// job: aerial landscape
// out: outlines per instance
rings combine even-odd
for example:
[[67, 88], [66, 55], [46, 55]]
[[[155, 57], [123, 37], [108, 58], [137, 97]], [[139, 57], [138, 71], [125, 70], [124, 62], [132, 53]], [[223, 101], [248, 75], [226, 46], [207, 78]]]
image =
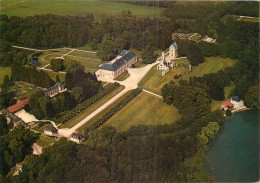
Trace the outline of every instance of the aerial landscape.
[[0, 7], [0, 183], [43, 183], [114, 182], [260, 182], [259, 171], [259, 107], [259, 1], [190, 1], [76, 0], [0, 0]]

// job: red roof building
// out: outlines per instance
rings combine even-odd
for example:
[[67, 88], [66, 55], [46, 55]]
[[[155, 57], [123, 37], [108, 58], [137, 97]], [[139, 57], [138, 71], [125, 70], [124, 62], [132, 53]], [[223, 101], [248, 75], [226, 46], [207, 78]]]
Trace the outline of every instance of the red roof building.
[[30, 100], [28, 98], [26, 99], [21, 101], [12, 106], [8, 107], [7, 110], [12, 113], [22, 109], [28, 102]]
[[231, 107], [235, 106], [231, 103], [231, 98], [229, 98], [229, 99], [222, 103], [222, 106], [221, 104], [220, 109], [224, 109], [225, 110], [229, 107], [233, 108]]

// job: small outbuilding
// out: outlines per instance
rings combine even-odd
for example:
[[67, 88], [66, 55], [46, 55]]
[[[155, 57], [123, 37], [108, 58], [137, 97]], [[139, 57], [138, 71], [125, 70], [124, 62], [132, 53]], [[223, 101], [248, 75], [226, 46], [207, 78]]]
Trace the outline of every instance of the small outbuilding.
[[81, 142], [86, 138], [84, 136], [79, 133], [74, 132], [74, 134], [73, 132], [70, 136], [70, 140], [77, 143]]
[[233, 108], [235, 109], [242, 108], [240, 107], [244, 106], [244, 101], [239, 98], [238, 96], [235, 96], [231, 98], [231, 103], [233, 104]]
[[54, 127], [52, 126], [48, 126], [44, 128], [44, 133], [48, 135], [57, 135], [58, 130]]

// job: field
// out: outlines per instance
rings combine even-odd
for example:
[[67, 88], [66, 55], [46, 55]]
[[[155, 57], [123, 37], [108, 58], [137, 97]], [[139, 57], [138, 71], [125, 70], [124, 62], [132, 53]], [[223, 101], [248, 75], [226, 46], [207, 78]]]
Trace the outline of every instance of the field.
[[227, 67], [229, 67], [233, 66], [236, 62], [236, 61], [229, 58], [211, 57], [205, 57], [205, 62], [196, 66], [192, 67], [192, 71], [188, 73], [183, 73], [181, 77], [175, 80], [173, 76], [187, 69], [189, 63], [187, 59], [180, 59], [176, 61], [180, 65], [176, 68], [171, 68], [169, 72], [163, 78], [161, 75], [161, 71], [157, 70], [155, 65], [152, 69], [151, 69], [139, 83], [139, 86], [152, 91], [159, 94], [162, 87], [165, 84], [172, 80], [176, 83], [177, 83], [177, 85], [180, 80], [189, 80], [189, 78], [195, 76], [200, 77], [204, 75], [204, 74], [215, 73]]
[[55, 142], [55, 139], [53, 138], [51, 138], [43, 136], [41, 136], [40, 134], [39, 139], [36, 140], [36, 144], [37, 144], [42, 147], [47, 147], [51, 145], [51, 144]]
[[81, 112], [77, 115], [75, 116], [64, 124], [61, 125], [60, 128], [69, 127], [71, 128], [72, 127], [78, 123], [80, 121], [97, 109], [106, 102], [122, 90], [125, 88], [122, 86], [120, 86], [102, 98], [86, 109]]
[[9, 67], [0, 67], [0, 84], [2, 84], [4, 79], [4, 76], [7, 75], [10, 77], [11, 73], [11, 68]]
[[172, 123], [179, 119], [181, 117], [176, 108], [172, 105], [168, 105], [164, 103], [163, 102], [160, 98], [144, 92], [142, 92], [137, 96], [130, 102], [105, 123], [105, 125], [111, 125], [117, 128], [117, 130], [123, 131], [128, 129], [132, 126], [135, 126], [140, 124], [147, 125], [155, 125], [169, 123], [167, 124]]
[[39, 0], [1, 0], [1, 14], [6, 14], [9, 16], [32, 16], [36, 14], [48, 14], [71, 15], [75, 15], [84, 16], [91, 13], [94, 15], [95, 19], [100, 19], [103, 14], [112, 15], [116, 15], [120, 14], [124, 10], [130, 10], [133, 15], [140, 16], [148, 16], [151, 18], [155, 17], [159, 17], [161, 12], [163, 8], [152, 7], [135, 5], [131, 4], [117, 2], [113, 2], [97, 0], [79, 0], [75, 1], [67, 0], [59, 1], [55, 0], [43, 0], [45, 1]]
[[100, 64], [104, 63], [103, 62], [95, 59], [79, 57], [68, 57], [71, 55], [67, 55], [65, 60], [68, 61], [73, 60], [78, 61], [81, 65], [87, 69], [92, 69], [96, 70]]

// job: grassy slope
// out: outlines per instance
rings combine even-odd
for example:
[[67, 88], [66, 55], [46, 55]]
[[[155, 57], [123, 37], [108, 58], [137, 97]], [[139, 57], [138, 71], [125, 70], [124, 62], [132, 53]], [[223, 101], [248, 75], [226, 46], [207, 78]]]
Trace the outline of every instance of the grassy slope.
[[75, 116], [64, 124], [61, 125], [60, 128], [67, 127], [73, 127], [75, 125], [84, 118], [90, 114], [106, 102], [122, 90], [125, 88], [122, 86], [120, 86], [102, 98], [86, 109], [81, 112], [77, 115]]
[[177, 110], [174, 106], [163, 103], [161, 99], [148, 93], [142, 92], [129, 103], [125, 106], [104, 124], [106, 125], [110, 125], [115, 126], [118, 130], [123, 131], [121, 130], [126, 130], [131, 126], [140, 124], [149, 125], [155, 125], [159, 124], [172, 123], [179, 119], [180, 119], [180, 115]]
[[66, 61], [69, 60], [73, 60], [77, 61], [83, 66], [86, 68], [93, 69], [97, 69], [99, 65], [103, 63], [103, 62], [98, 60], [94, 60], [90, 58], [82, 58], [74, 57], [66, 56]]
[[[176, 61], [183, 64], [181, 65], [183, 66], [171, 69], [170, 70], [169, 74], [168, 72], [163, 78], [161, 75], [161, 71], [157, 70], [155, 65], [152, 69], [151, 69], [139, 83], [139, 86], [152, 91], [159, 94], [162, 87], [165, 84], [172, 80], [175, 81], [175, 79], [173, 78], [175, 74], [179, 73], [181, 71], [181, 67], [185, 67], [188, 63], [187, 59], [183, 59], [181, 60]], [[229, 58], [211, 57], [206, 57], [204, 63], [200, 64], [197, 66], [192, 67], [192, 72], [183, 74], [182, 77], [178, 78], [176, 81], [176, 83], [181, 80], [187, 80], [191, 77], [195, 76], [200, 77], [204, 75], [204, 74], [215, 73], [227, 67], [230, 67], [234, 65], [236, 61]]]
[[4, 77], [6, 75], [10, 76], [11, 74], [11, 68], [9, 67], [0, 67], [0, 84], [3, 83]]
[[61, 1], [55, 0], [43, 0], [45, 1], [39, 0], [2, 0], [1, 3], [1, 10], [0, 8], [2, 14], [6, 14], [12, 16], [16, 15], [17, 16], [31, 16], [37, 14], [47, 14], [49, 13], [63, 15], [78, 15], [82, 16], [86, 15], [90, 13], [94, 14], [95, 18], [100, 19], [102, 14], [115, 15], [120, 14], [124, 10], [131, 10], [134, 15], [140, 16], [159, 17], [160, 13], [164, 8], [151, 7], [135, 5], [117, 2], [112, 2], [97, 0], [74, 0], [76, 1], [66, 0]]

